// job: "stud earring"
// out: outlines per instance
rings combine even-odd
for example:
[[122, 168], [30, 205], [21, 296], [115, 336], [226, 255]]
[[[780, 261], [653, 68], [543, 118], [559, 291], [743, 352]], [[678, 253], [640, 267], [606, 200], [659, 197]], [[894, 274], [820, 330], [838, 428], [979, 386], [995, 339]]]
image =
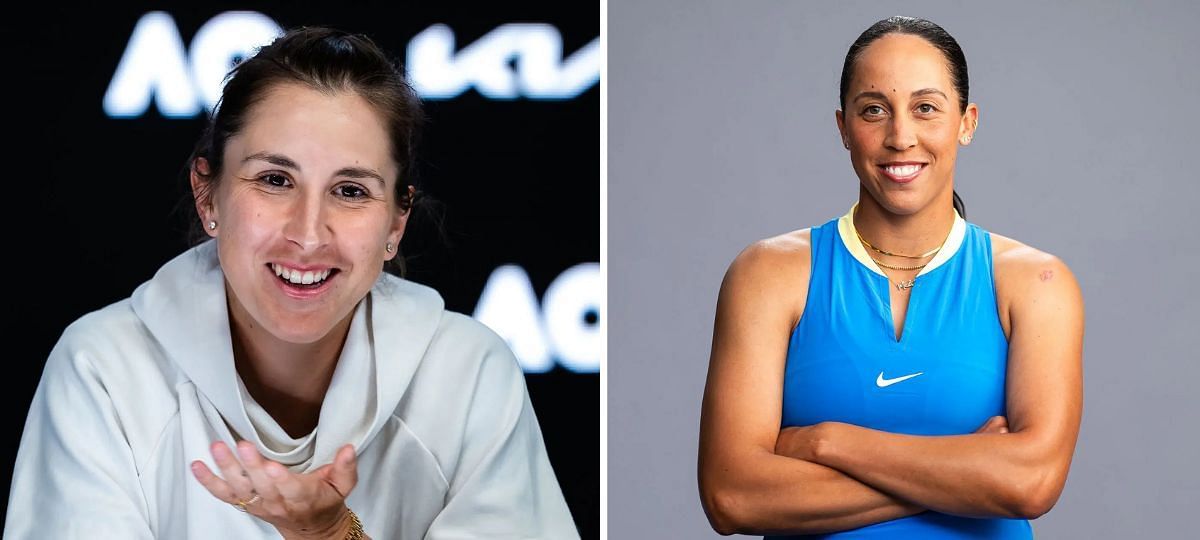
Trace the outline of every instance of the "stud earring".
[[209, 229], [214, 231], [217, 227], [217, 222], [215, 221], [210, 221], [208, 225]]
[[388, 253], [392, 253], [394, 250], [392, 245], [389, 241], [387, 244], [386, 242], [385, 248]]

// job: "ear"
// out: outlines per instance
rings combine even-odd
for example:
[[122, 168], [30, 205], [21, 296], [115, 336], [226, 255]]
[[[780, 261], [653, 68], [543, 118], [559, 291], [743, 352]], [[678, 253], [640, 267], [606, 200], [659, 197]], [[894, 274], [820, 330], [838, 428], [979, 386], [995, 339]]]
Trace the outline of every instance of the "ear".
[[847, 135], [845, 129], [845, 122], [843, 110], [835, 110], [835, 118], [843, 146], [847, 148], [849, 147]]
[[978, 106], [974, 103], [970, 103], [965, 110], [960, 124], [959, 135], [959, 143], [964, 146], [969, 145], [974, 136], [978, 126]]
[[206, 225], [212, 221], [219, 221], [212, 191], [212, 182], [209, 176], [210, 172], [209, 164], [205, 158], [198, 157], [193, 162], [189, 170], [189, 179], [195, 202], [197, 213], [201, 220], [203, 228], [210, 237], [216, 237], [216, 231]]
[[[386, 242], [398, 248], [390, 252], [385, 252], [385, 260], [392, 260], [399, 252], [398, 247], [402, 238], [406, 228], [408, 218], [412, 213], [411, 203], [409, 209], [405, 210], [401, 210], [397, 207], [389, 229]], [[408, 198], [411, 202], [415, 195], [415, 187], [409, 185], [408, 190]]]

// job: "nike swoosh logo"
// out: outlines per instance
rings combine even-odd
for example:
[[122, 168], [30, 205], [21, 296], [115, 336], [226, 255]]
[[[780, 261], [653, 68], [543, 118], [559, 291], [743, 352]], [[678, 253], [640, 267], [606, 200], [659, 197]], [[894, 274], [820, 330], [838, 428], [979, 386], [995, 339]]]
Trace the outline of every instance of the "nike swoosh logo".
[[921, 372], [891, 379], [885, 379], [882, 372], [877, 376], [876, 385], [881, 388], [883, 388], [924, 374]]

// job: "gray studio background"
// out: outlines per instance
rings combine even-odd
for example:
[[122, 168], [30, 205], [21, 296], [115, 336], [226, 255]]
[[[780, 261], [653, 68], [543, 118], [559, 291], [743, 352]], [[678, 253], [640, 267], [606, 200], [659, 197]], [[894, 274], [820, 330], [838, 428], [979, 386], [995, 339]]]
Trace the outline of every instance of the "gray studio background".
[[717, 293], [725, 268], [741, 249], [755, 240], [841, 216], [857, 198], [857, 181], [835, 126], [838, 80], [846, 50], [859, 33], [878, 20], [897, 13], [928, 18], [946, 28], [963, 46], [970, 70], [970, 99], [980, 105], [980, 127], [971, 146], [959, 152], [956, 182], [970, 221], [1062, 257], [1078, 276], [1086, 302], [1085, 403], [1082, 428], [1068, 482], [1054, 510], [1032, 523], [1038, 538], [1180, 538], [1190, 536], [1200, 495], [1198, 311], [1200, 173], [1200, 37], [1200, 2], [1019, 2], [1011, 3], [608, 0], [608, 204], [608, 538], [715, 538], [702, 512], [696, 486], [697, 432]]

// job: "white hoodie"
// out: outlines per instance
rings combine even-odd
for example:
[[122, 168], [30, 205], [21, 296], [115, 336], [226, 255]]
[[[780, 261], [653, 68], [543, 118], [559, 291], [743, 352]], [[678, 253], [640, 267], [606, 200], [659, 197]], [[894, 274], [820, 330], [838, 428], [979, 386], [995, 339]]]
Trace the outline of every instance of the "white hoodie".
[[15, 465], [3, 539], [240, 539], [280, 538], [272, 526], [212, 496], [193, 477], [188, 465], [197, 458], [218, 472], [208, 448], [215, 441], [251, 440], [263, 455], [301, 473], [331, 462], [338, 447], [350, 442], [357, 450], [359, 482], [346, 501], [373, 539], [527, 538], [565, 539], [579, 538], [555, 478], [518, 364], [503, 340], [475, 320], [446, 310], [434, 290], [383, 273], [355, 311], [349, 333], [320, 412], [318, 428], [299, 440], [290, 436], [249, 396], [234, 367], [223, 276], [216, 255], [216, 242], [209, 241], [174, 258], [129, 298], [87, 315], [68, 327], [51, 353], [31, 405]]

